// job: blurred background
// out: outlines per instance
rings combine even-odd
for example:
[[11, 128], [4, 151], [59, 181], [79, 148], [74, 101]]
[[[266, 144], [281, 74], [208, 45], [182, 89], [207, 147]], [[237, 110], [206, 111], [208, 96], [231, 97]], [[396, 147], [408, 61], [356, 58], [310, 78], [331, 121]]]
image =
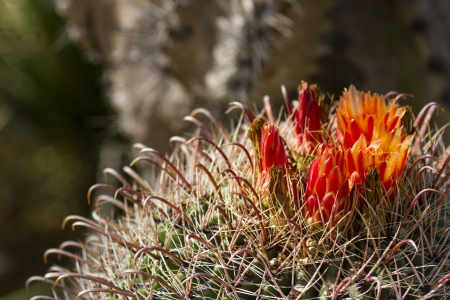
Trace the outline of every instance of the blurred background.
[[0, 0], [0, 299], [29, 299], [33, 294], [41, 293], [42, 286], [33, 285], [29, 294], [24, 294], [24, 280], [33, 275], [41, 275], [50, 266], [43, 263], [43, 253], [47, 248], [56, 247], [64, 240], [83, 238], [78, 231], [76, 235], [69, 229], [61, 230], [62, 219], [69, 214], [89, 215], [89, 207], [86, 200], [86, 191], [96, 180], [101, 145], [108, 139], [112, 113], [108, 110], [102, 87], [102, 70], [100, 65], [90, 63], [81, 49], [73, 44], [68, 43], [64, 33], [65, 24], [56, 14], [52, 3], [45, 1]]
[[[161, 151], [170, 151], [168, 139], [171, 135], [182, 135], [187, 128], [182, 118], [196, 107], [205, 107], [219, 116], [233, 100], [261, 107], [263, 95], [270, 95], [273, 104], [278, 107], [282, 101], [280, 87], [283, 83], [294, 100], [297, 95], [297, 87], [301, 80], [319, 84], [323, 91], [338, 96], [344, 87], [355, 84], [358, 89], [384, 93], [394, 90], [415, 95], [402, 103], [413, 105], [415, 114], [426, 103], [437, 102], [448, 111], [450, 106], [450, 3], [444, 0], [416, 1], [259, 0], [0, 0], [0, 300], [28, 299], [37, 294], [46, 293], [45, 286], [33, 283], [28, 294], [24, 288], [25, 280], [34, 275], [43, 275], [57, 258], [52, 256], [46, 265], [41, 257], [47, 248], [56, 248], [65, 240], [83, 240], [82, 230], [60, 229], [64, 217], [73, 214], [90, 216], [85, 194], [91, 185], [101, 180], [101, 170], [106, 167], [119, 168], [130, 162], [131, 142], [142, 142]], [[441, 112], [434, 119], [441, 125], [450, 121], [448, 112]], [[445, 137], [450, 142], [450, 130]]]

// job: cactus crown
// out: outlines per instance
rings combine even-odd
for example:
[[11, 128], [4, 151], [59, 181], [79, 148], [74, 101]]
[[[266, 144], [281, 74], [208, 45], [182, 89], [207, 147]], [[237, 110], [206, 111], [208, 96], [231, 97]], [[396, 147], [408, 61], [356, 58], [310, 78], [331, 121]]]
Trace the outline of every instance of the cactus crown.
[[[89, 189], [88, 197], [96, 189], [111, 189], [116, 196], [101, 195], [94, 199], [95, 207], [92, 220], [76, 216], [68, 216], [65, 221], [88, 228], [93, 232], [84, 243], [66, 242], [57, 249], [49, 249], [44, 255], [56, 254], [70, 257], [74, 262], [72, 268], [52, 267], [44, 277], [33, 277], [28, 281], [42, 280], [52, 284], [54, 299], [314, 299], [405, 299], [425, 298], [442, 299], [447, 296], [446, 284], [450, 276], [448, 257], [450, 252], [448, 207], [450, 203], [449, 167], [450, 153], [441, 140], [442, 129], [433, 133], [426, 122], [436, 105], [431, 103], [414, 119], [409, 108], [398, 105], [401, 94], [390, 100], [380, 95], [360, 92], [353, 86], [346, 90], [334, 109], [328, 109], [319, 88], [302, 83], [299, 90], [299, 100], [296, 107], [287, 98], [287, 119], [276, 123], [266, 100], [266, 118], [262, 113], [255, 116], [240, 104], [233, 103], [230, 110], [241, 109], [242, 115], [234, 130], [230, 133], [204, 109], [196, 109], [190, 116], [200, 128], [190, 140], [174, 136], [175, 151], [168, 157], [142, 145], [134, 145], [141, 151], [131, 164], [149, 165], [157, 170], [155, 179], [148, 180], [129, 167], [123, 168], [126, 178], [111, 169], [105, 170], [105, 176], [114, 176], [121, 184], [120, 188], [100, 183]], [[113, 205], [119, 212], [115, 218], [101, 215], [100, 210], [104, 204]], [[201, 123], [200, 118], [208, 119], [210, 126]], [[70, 253], [66, 248], [77, 249]]]

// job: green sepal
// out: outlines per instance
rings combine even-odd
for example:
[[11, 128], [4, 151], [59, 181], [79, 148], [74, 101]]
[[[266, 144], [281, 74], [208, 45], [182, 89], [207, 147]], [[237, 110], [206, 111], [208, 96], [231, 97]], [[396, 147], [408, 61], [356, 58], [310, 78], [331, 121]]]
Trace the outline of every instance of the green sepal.
[[236, 292], [240, 299], [245, 300], [253, 300], [257, 299], [257, 292], [261, 285], [246, 281], [241, 281], [237, 287], [236, 288]]
[[168, 239], [166, 239], [165, 244], [166, 242], [166, 247], [168, 250], [172, 250], [182, 248], [186, 247], [185, 246], [185, 239], [183, 230], [179, 228], [178, 228], [174, 230], [173, 231]]
[[[277, 276], [273, 275], [275, 277], [281, 276], [281, 278], [274, 278], [276, 279], [276, 283], [285, 296], [287, 296], [290, 291], [291, 287], [292, 273], [290, 270], [286, 270]], [[275, 284], [271, 283], [268, 281], [266, 281], [262, 290], [261, 293], [262, 296], [278, 297], [282, 296], [280, 292], [276, 287]]]
[[167, 228], [165, 227], [164, 223], [159, 223], [157, 226], [157, 235], [158, 245], [164, 245], [164, 243], [166, 239]]
[[[308, 285], [311, 280], [313, 275], [314, 275], [315, 269], [313, 265], [308, 265], [304, 266], [300, 264], [298, 264], [295, 271], [295, 284], [291, 291], [291, 295], [296, 299], [304, 290]], [[310, 299], [314, 298], [318, 296], [318, 289], [313, 286], [309, 286], [308, 290], [304, 293], [300, 299]]]
[[208, 281], [209, 284], [205, 284], [206, 283], [201, 284], [197, 284], [192, 296], [188, 298], [194, 300], [199, 300], [218, 299], [218, 292], [217, 288], [218, 287], [214, 288], [210, 285], [216, 283], [212, 281]]
[[197, 205], [198, 204], [193, 204], [189, 206], [186, 210], [186, 215], [190, 218], [192, 222], [196, 225], [200, 224], [200, 221], [205, 217], [207, 210], [208, 212], [209, 205], [206, 203], [202, 202]]
[[356, 283], [353, 283], [348, 287], [347, 292], [350, 297], [351, 298], [357, 300], [367, 300], [374, 299], [374, 293], [372, 289], [366, 290], [365, 291], [361, 285]]

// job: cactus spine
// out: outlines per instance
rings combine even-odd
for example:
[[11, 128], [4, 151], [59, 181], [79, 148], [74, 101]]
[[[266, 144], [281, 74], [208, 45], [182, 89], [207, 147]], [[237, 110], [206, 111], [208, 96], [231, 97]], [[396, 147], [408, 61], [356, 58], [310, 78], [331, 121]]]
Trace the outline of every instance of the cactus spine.
[[[287, 99], [286, 121], [275, 121], [267, 98], [265, 116], [261, 113], [256, 116], [239, 104], [233, 103], [231, 108], [243, 111], [235, 129], [229, 132], [204, 109], [196, 109], [190, 116], [200, 128], [189, 141], [179, 136], [170, 140], [177, 146], [169, 158], [154, 150], [138, 144], [139, 154], [132, 164], [148, 165], [157, 170], [155, 179], [148, 180], [127, 166], [123, 170], [127, 178], [112, 170], [106, 170], [104, 175], [113, 176], [122, 184], [119, 188], [104, 183], [93, 186], [90, 190], [109, 189], [115, 192], [114, 198], [103, 194], [94, 199], [96, 209], [91, 220], [75, 216], [65, 219], [74, 226], [85, 226], [93, 231], [84, 243], [66, 242], [57, 249], [49, 249], [45, 255], [56, 254], [68, 256], [75, 262], [71, 268], [52, 267], [44, 277], [32, 277], [29, 281], [42, 280], [53, 284], [54, 299], [270, 299], [445, 299], [449, 294], [447, 282], [450, 278], [449, 259], [450, 252], [448, 207], [450, 203], [449, 167], [450, 153], [440, 139], [443, 130], [430, 131], [427, 122], [435, 104], [427, 105], [415, 119], [409, 108], [398, 105], [402, 94], [383, 96], [359, 92], [352, 85], [328, 115], [320, 89], [302, 82], [297, 107]], [[100, 209], [105, 202], [116, 206], [116, 218], [100, 215]], [[205, 118], [211, 126], [200, 123]]]

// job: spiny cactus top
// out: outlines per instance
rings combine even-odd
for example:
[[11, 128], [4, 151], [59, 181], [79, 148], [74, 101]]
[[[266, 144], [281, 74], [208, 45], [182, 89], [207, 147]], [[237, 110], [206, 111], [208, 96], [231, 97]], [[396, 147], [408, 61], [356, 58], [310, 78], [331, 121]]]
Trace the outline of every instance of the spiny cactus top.
[[[415, 119], [409, 107], [400, 106], [404, 94], [380, 95], [360, 92], [353, 86], [344, 91], [338, 103], [325, 104], [325, 98], [318, 88], [304, 82], [300, 85], [298, 102], [292, 104], [285, 94], [287, 109], [284, 120], [275, 121], [270, 105], [266, 100], [266, 112], [255, 115], [238, 103], [233, 103], [231, 110], [240, 109], [242, 114], [234, 130], [230, 132], [204, 109], [196, 109], [188, 119], [199, 126], [198, 132], [190, 139], [172, 137], [175, 149], [171, 156], [165, 156], [153, 149], [138, 144], [139, 155], [132, 163], [144, 168], [148, 165], [155, 176], [146, 178], [127, 166], [123, 170], [127, 178], [112, 170], [105, 170], [105, 175], [114, 176], [121, 184], [120, 188], [105, 184], [94, 185], [87, 195], [90, 199], [93, 190], [111, 189], [115, 195], [101, 195], [96, 198], [93, 219], [71, 216], [64, 221], [89, 228], [92, 232], [84, 243], [70, 241], [44, 253], [64, 255], [73, 259], [73, 264], [66, 267], [53, 266], [44, 277], [31, 277], [29, 282], [39, 280], [52, 283], [53, 295], [34, 299], [381, 299], [444, 299], [450, 296], [447, 283], [450, 278], [450, 225], [447, 211], [450, 205], [450, 151], [441, 140], [442, 129], [432, 130], [427, 123], [435, 105], [430, 103]], [[100, 209], [105, 203], [115, 208], [116, 216], [103, 216]], [[207, 119], [210, 126], [201, 122], [200, 118]], [[69, 246], [76, 249], [73, 253], [66, 251]]]

